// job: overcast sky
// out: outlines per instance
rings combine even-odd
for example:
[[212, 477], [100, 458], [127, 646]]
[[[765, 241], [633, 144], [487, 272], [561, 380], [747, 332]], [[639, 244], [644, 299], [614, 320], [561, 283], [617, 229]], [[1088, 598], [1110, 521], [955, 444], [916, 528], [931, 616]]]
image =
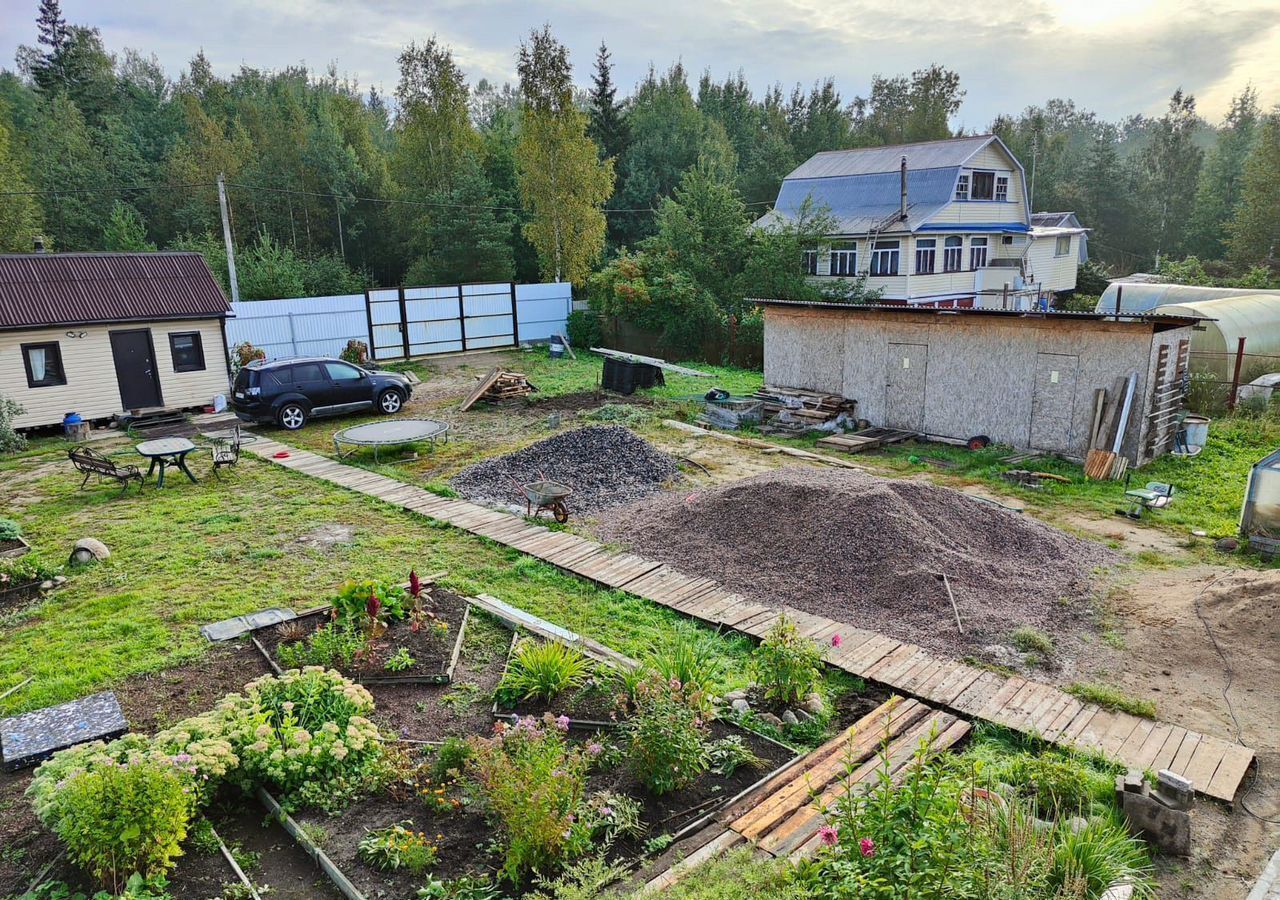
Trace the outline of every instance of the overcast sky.
[[[1280, 102], [1280, 0], [1026, 0], [1006, 6], [939, 0], [642, 0], [538, 0], [62, 0], [69, 21], [99, 27], [110, 51], [131, 47], [155, 54], [173, 77], [201, 47], [221, 75], [231, 74], [241, 63], [268, 69], [301, 62], [319, 70], [332, 62], [363, 85], [394, 90], [397, 52], [406, 42], [435, 34], [451, 47], [469, 79], [514, 80], [514, 49], [529, 29], [547, 22], [571, 51], [577, 82], [586, 84], [596, 47], [604, 40], [613, 52], [616, 80], [628, 92], [652, 62], [661, 68], [680, 58], [693, 78], [708, 68], [718, 78], [742, 68], [755, 92], [778, 80], [788, 87], [833, 74], [845, 100], [866, 91], [872, 74], [899, 74], [936, 62], [958, 71], [967, 96], [955, 124], [982, 130], [994, 116], [1054, 97], [1068, 97], [1112, 120], [1133, 112], [1158, 113], [1179, 85], [1197, 95], [1202, 115], [1220, 118], [1232, 94], [1251, 81], [1267, 106]], [[33, 43], [36, 0], [0, 0], [0, 60], [10, 68], [18, 43]]]

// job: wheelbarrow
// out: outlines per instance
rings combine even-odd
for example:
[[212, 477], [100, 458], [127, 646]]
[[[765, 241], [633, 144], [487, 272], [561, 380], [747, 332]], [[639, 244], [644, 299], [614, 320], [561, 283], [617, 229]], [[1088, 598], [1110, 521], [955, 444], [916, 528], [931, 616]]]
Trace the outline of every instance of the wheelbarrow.
[[544, 510], [550, 510], [556, 522], [564, 524], [570, 516], [564, 500], [572, 493], [572, 488], [564, 484], [546, 479], [544, 475], [541, 480], [519, 485], [526, 499], [526, 514], [536, 517]]

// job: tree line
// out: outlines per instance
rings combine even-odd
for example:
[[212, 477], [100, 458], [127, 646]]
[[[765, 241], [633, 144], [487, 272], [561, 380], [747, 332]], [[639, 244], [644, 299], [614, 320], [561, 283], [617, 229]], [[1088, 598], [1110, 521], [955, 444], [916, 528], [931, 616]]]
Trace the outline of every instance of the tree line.
[[[608, 47], [600, 45], [586, 89], [577, 88], [569, 54], [548, 27], [533, 32], [514, 51], [518, 84], [470, 83], [448, 47], [433, 38], [404, 47], [393, 98], [363, 88], [335, 71], [241, 69], [221, 76], [199, 52], [175, 80], [140, 50], [110, 52], [93, 26], [67, 23], [56, 0], [40, 0], [32, 44], [20, 48], [15, 69], [0, 74], [0, 249], [28, 251], [37, 235], [56, 250], [198, 249], [226, 277], [215, 181], [225, 175], [243, 294], [250, 299], [357, 291], [368, 285], [557, 279], [597, 288], [603, 305], [645, 312], [633, 297], [639, 288], [650, 308], [665, 308], [662, 296], [719, 320], [741, 313], [741, 297], [773, 290], [810, 293], [793, 258], [827, 225], [819, 209], [782, 235], [763, 235], [747, 226], [768, 209], [785, 174], [817, 151], [946, 138], [965, 94], [958, 74], [936, 65], [905, 75], [873, 78], [864, 95], [845, 98], [831, 77], [808, 87], [752, 89], [743, 74], [692, 79], [681, 63], [650, 71], [628, 95], [615, 83]], [[1133, 272], [1196, 255], [1212, 277], [1273, 279], [1280, 236], [1280, 108], [1267, 112], [1253, 88], [1245, 87], [1221, 124], [1204, 121], [1190, 93], [1175, 92], [1164, 115], [1109, 122], [1065, 99], [999, 117], [990, 125], [1029, 169], [1035, 210], [1074, 210], [1092, 230], [1090, 252], [1117, 270]], [[857, 283], [831, 289], [846, 297], [861, 296]]]

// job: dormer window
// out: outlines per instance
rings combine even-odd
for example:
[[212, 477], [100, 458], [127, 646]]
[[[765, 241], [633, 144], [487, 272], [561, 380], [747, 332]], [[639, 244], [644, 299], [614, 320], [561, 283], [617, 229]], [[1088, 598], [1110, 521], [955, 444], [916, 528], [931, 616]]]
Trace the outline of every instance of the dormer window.
[[1007, 176], [997, 176], [995, 182], [995, 200], [1000, 201], [1008, 201], [1008, 196], [1009, 180]]
[[967, 173], [959, 175], [955, 195], [955, 200], [968, 200], [970, 189], [970, 175]]
[[993, 200], [995, 195], [995, 173], [988, 171], [974, 171], [972, 177], [970, 199], [975, 200]]

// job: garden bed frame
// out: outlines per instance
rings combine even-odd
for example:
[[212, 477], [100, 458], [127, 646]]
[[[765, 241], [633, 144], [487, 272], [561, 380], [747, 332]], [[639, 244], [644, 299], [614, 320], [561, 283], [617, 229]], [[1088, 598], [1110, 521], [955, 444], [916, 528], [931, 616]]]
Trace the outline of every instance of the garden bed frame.
[[18, 558], [24, 555], [30, 551], [30, 546], [20, 535], [17, 538], [5, 541], [0, 541], [0, 559]]
[[[362, 675], [357, 672], [341, 672], [345, 676], [365, 686], [421, 684], [438, 685], [451, 683], [459, 660], [472, 605], [468, 598], [461, 597], [464, 602], [463, 611], [446, 668], [443, 673], [426, 675], [396, 675], [392, 674]], [[279, 675], [284, 671], [258, 637], [259, 632], [276, 628], [280, 622], [251, 630], [249, 634], [254, 645], [264, 658], [274, 674]], [[299, 612], [294, 621], [329, 612], [333, 607], [327, 604]]]
[[40, 586], [43, 582], [43, 578], [30, 581], [0, 589], [0, 610], [39, 596], [41, 592]]

